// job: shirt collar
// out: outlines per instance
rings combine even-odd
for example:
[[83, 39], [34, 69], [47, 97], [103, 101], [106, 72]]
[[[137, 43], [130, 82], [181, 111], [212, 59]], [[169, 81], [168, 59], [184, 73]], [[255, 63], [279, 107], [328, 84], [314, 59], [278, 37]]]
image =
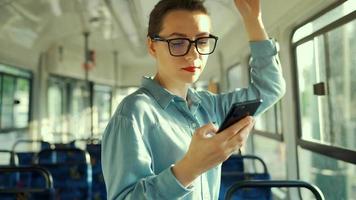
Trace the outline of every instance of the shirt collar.
[[[141, 86], [149, 91], [150, 93], [155, 99], [162, 108], [165, 109], [168, 107], [169, 103], [173, 101], [173, 100], [182, 101], [182, 98], [175, 95], [171, 93], [156, 82], [152, 77], [149, 77], [143, 76]], [[199, 97], [197, 96], [199, 96], [194, 89], [190, 88], [188, 90], [188, 97], [192, 102], [194, 104], [199, 104], [201, 101]]]
[[144, 76], [142, 79], [142, 81], [141, 86], [149, 91], [149, 92], [155, 99], [163, 109], [166, 109], [169, 104], [175, 96], [176, 95], [171, 94], [171, 93], [156, 82], [153, 78]]

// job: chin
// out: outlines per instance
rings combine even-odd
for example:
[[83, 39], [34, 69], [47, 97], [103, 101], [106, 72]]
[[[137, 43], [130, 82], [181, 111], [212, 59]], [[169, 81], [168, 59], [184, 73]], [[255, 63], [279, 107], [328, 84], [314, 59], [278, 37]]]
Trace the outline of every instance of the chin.
[[184, 82], [188, 84], [192, 84], [196, 82], [196, 80], [197, 82], [200, 76], [198, 75], [194, 75], [196, 76], [192, 76], [190, 77], [185, 79]]

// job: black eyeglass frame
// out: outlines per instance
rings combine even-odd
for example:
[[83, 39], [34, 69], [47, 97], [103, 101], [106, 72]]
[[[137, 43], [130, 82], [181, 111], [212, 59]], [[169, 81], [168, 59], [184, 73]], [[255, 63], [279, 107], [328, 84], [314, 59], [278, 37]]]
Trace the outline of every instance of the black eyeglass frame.
[[[201, 37], [194, 39], [196, 40], [191, 40], [188, 38], [179, 38], [165, 39], [159, 36], [149, 37], [154, 41], [156, 41], [167, 42], [168, 48], [171, 56], [179, 57], [187, 55], [191, 48], [192, 43], [194, 43], [194, 45], [197, 51], [200, 55], [209, 55], [213, 53], [216, 47], [218, 39], [218, 37], [211, 34], [210, 33], [208, 37]], [[189, 41], [189, 45], [186, 52], [183, 54], [179, 55], [175, 55], [171, 52], [170, 43], [170, 42], [174, 40], [184, 40]], [[198, 48], [197, 46], [197, 42], [201, 39], [208, 39], [206, 38], [211, 38], [215, 39], [215, 41], [214, 46], [211, 52], [207, 53], [201, 53]]]

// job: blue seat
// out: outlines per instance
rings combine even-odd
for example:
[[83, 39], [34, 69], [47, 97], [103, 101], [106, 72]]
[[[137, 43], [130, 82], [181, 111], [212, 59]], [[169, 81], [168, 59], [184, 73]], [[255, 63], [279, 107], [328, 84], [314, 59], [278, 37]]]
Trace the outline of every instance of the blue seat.
[[89, 153], [80, 149], [74, 148], [61, 148], [59, 149], [46, 149], [39, 152], [36, 158], [36, 162], [41, 166], [45, 168], [51, 172], [53, 178], [54, 186], [56, 193], [56, 199], [92, 199], [91, 191], [92, 193], [92, 169], [90, 163], [90, 157]]
[[[267, 169], [266, 165], [262, 159], [256, 156], [252, 155], [233, 155], [227, 160], [222, 164], [221, 181], [221, 185], [219, 195], [219, 199], [224, 199], [225, 194], [229, 187], [235, 183], [240, 181], [249, 180], [270, 180], [270, 176]], [[272, 196], [270, 188], [250, 188], [246, 189], [240, 190], [233, 194], [232, 200], [244, 200], [246, 199], [251, 200], [271, 200]], [[261, 172], [246, 173], [244, 167], [244, 160], [248, 160], [247, 159], [260, 162], [264, 170]]]
[[74, 139], [73, 141], [72, 141], [68, 143], [56, 143], [54, 144], [54, 148], [76, 148], [75, 141]]
[[86, 148], [89, 153], [91, 157], [91, 159], [93, 178], [92, 192], [93, 198], [95, 200], [107, 199], [107, 195], [106, 190], [104, 179], [102, 171], [101, 160], [101, 144], [97, 144], [89, 143], [86, 146]]
[[[50, 174], [46, 169], [36, 166], [0, 166], [0, 199], [4, 200], [27, 199], [54, 199], [54, 192], [52, 178]], [[22, 177], [30, 178], [30, 180], [24, 179]], [[27, 174], [24, 177], [23, 174]]]

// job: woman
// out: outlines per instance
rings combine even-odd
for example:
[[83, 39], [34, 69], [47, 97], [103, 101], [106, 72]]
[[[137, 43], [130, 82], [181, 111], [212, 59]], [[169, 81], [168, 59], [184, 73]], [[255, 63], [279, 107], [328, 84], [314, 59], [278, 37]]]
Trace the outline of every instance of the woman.
[[259, 0], [235, 0], [235, 4], [241, 14], [249, 36], [252, 56], [252, 70], [251, 77], [253, 81], [247, 89], [237, 90], [230, 93], [215, 95], [206, 91], [197, 92], [189, 87], [197, 80], [204, 69], [209, 54], [213, 52], [218, 38], [210, 33], [211, 24], [209, 16], [202, 2], [198, 0], [161, 0], [155, 7], [150, 15], [147, 44], [150, 55], [157, 61], [157, 73], [153, 78], [143, 77], [141, 88], [124, 99], [114, 114], [105, 131], [102, 142], [102, 161], [103, 171], [108, 193], [108, 199], [218, 199], [220, 180], [221, 163], [244, 144], [253, 125], [254, 121], [252, 117], [247, 117], [231, 126], [220, 133], [215, 135], [217, 128], [212, 122], [221, 123], [231, 105], [235, 102], [254, 99], [261, 97], [264, 101], [257, 113], [263, 112], [280, 98], [284, 92], [284, 83], [276, 56], [277, 52], [274, 43], [268, 39], [262, 24]]

